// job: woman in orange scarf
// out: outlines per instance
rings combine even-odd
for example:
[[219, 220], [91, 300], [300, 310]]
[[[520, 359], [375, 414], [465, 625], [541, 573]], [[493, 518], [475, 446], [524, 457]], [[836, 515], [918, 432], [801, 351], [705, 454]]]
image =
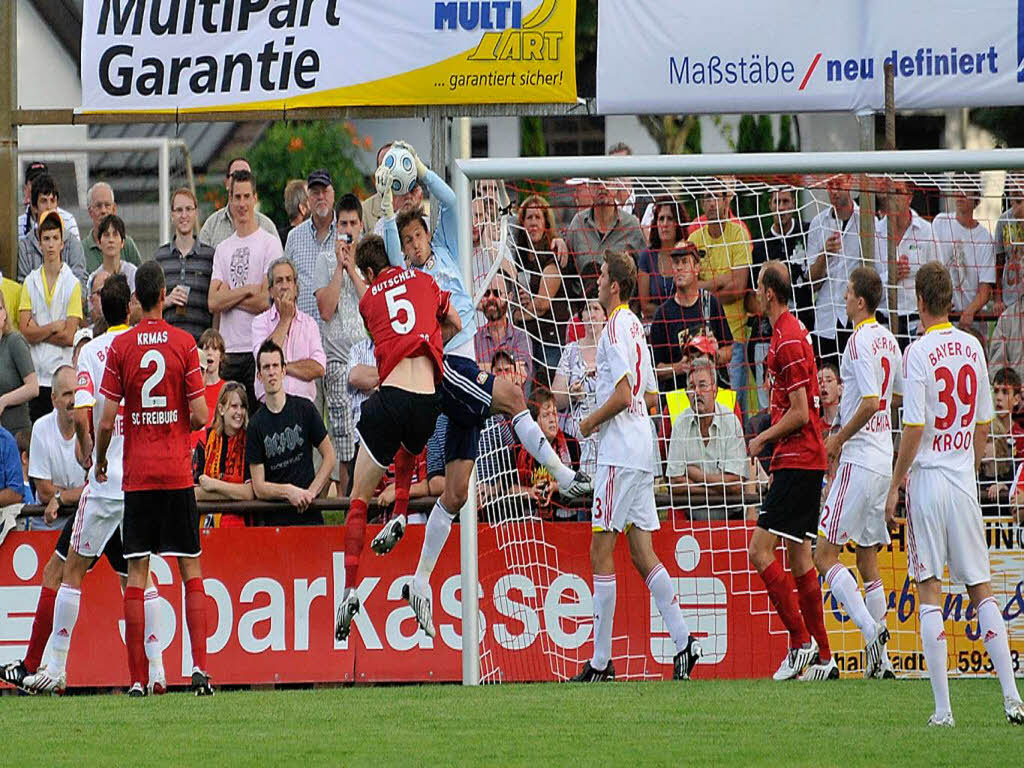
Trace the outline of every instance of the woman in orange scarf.
[[[246, 434], [248, 420], [246, 392], [243, 385], [229, 380], [220, 391], [212, 425], [208, 428], [205, 444], [201, 443], [196, 447], [193, 463], [196, 480], [195, 492], [197, 501], [213, 501], [252, 500], [254, 495], [245, 458]], [[241, 515], [224, 513], [207, 517], [204, 527], [245, 527], [245, 521]]]

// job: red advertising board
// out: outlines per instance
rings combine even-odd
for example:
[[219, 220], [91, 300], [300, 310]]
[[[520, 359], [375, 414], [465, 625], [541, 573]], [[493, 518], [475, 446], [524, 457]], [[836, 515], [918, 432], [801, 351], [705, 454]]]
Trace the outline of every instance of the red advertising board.
[[[458, 530], [456, 526], [433, 575], [435, 639], [422, 634], [400, 591], [415, 569], [424, 529], [414, 526], [391, 555], [379, 558], [367, 549], [362, 557], [358, 588], [364, 605], [347, 644], [333, 641], [334, 608], [344, 592], [344, 527], [217, 529], [203, 532], [203, 567], [209, 602], [209, 670], [218, 684], [285, 683], [324, 681], [451, 681], [461, 679], [461, 622]], [[512, 542], [506, 529], [479, 527], [481, 633], [484, 676], [490, 680], [554, 680], [573, 674], [591, 652], [592, 608], [588, 525], [580, 523], [528, 524]], [[756, 575], [749, 574], [745, 549], [749, 530], [744, 524], [723, 524], [683, 533], [666, 529], [655, 535], [655, 548], [672, 577], [692, 630], [702, 639], [707, 656], [696, 677], [755, 677], [769, 675], [785, 652], [785, 641]], [[88, 576], [68, 664], [68, 683], [73, 686], [125, 686], [128, 682], [123, 637], [122, 602], [117, 578], [103, 562]], [[674, 649], [646, 588], [630, 562], [625, 540], [617, 548], [618, 591], [613, 654], [621, 677], [668, 677]], [[0, 662], [22, 657], [27, 645], [43, 567], [53, 549], [56, 533], [14, 533], [0, 547]], [[165, 666], [170, 684], [182, 684], [191, 669], [181, 581], [172, 562], [153, 557], [151, 568], [161, 596]]]

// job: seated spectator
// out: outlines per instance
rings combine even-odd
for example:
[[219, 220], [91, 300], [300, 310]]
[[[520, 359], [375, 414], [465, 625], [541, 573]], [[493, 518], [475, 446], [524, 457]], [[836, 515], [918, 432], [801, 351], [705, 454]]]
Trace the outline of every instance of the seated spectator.
[[[528, 496], [534, 504], [536, 512], [542, 519], [569, 520], [577, 519], [577, 512], [558, 503], [556, 496], [559, 490], [558, 484], [545, 467], [540, 464], [520, 445], [515, 456], [519, 483], [518, 492]], [[566, 466], [578, 468], [580, 448], [575, 440], [568, 440], [559, 425], [558, 412], [553, 394], [548, 389], [538, 388], [533, 394], [531, 411], [545, 437]]]
[[980, 178], [971, 174], [959, 174], [954, 177], [954, 213], [939, 213], [932, 222], [937, 257], [949, 270], [953, 286], [953, 312], [960, 314], [959, 327], [966, 328], [976, 326], [983, 331], [984, 325], [975, 322], [975, 316], [985, 305], [991, 296], [996, 280], [995, 248], [992, 236], [983, 224], [975, 218], [974, 213], [981, 200]]
[[218, 328], [225, 340], [226, 352], [222, 372], [224, 378], [240, 382], [247, 387], [250, 414], [258, 406], [253, 385], [256, 375], [252, 351], [260, 343], [253, 335], [253, 317], [268, 310], [268, 289], [267, 276], [270, 263], [283, 255], [280, 242], [261, 228], [255, 216], [255, 207], [258, 202], [255, 179], [249, 171], [239, 170], [231, 175], [229, 202], [236, 231], [216, 247], [207, 306], [211, 313], [219, 314], [220, 324]]
[[1006, 180], [1005, 194], [1009, 201], [1009, 208], [1002, 213], [997, 221], [993, 237], [997, 271], [994, 295], [993, 310], [997, 315], [1002, 313], [1008, 305], [1014, 304], [1022, 296], [1022, 280], [1024, 269], [1024, 175], [1019, 172], [1008, 172]]
[[[322, 378], [325, 372], [326, 361], [316, 321], [297, 308], [298, 275], [294, 264], [285, 256], [272, 262], [267, 274], [267, 278], [273, 303], [270, 309], [254, 318], [252, 328], [255, 358], [263, 342], [269, 339], [282, 348], [288, 360], [284, 385], [287, 393], [304, 397], [314, 403], [316, 396], [316, 380]], [[257, 376], [255, 387], [257, 399], [263, 401], [264, 389]]]
[[[22, 334], [16, 330], [4, 296], [0, 293], [0, 425], [12, 433], [31, 428], [31, 423], [28, 404], [38, 395], [39, 385], [29, 346]], [[17, 307], [13, 307], [13, 311], [17, 313]]]
[[[246, 457], [246, 448], [248, 421], [247, 400], [244, 386], [236, 382], [227, 382], [220, 390], [212, 414], [212, 423], [206, 430], [205, 439], [196, 445], [193, 460], [196, 477], [195, 493], [197, 501], [248, 501], [255, 498]], [[245, 527], [245, 519], [241, 514], [222, 513], [208, 517], [203, 527]]]
[[840, 401], [842, 393], [842, 385], [839, 367], [833, 358], [819, 363], [818, 372], [818, 380], [821, 403], [821, 420], [827, 436], [840, 428]]
[[125, 239], [125, 229], [124, 222], [115, 214], [109, 214], [102, 219], [92, 231], [96, 233], [98, 244], [97, 249], [101, 255], [101, 263], [90, 274], [87, 280], [86, 288], [87, 294], [91, 297], [95, 278], [98, 273], [103, 272], [107, 275], [124, 274], [130, 289], [134, 294], [135, 286], [135, 273], [137, 268], [134, 264], [122, 259]]
[[[291, 525], [323, 525], [323, 516], [319, 510], [311, 510], [310, 505], [327, 487], [336, 460], [333, 448], [322, 419], [310, 399], [289, 395], [285, 390], [286, 361], [283, 350], [271, 339], [267, 339], [256, 353], [257, 374], [266, 395], [266, 404], [250, 417], [246, 440], [246, 462], [249, 466], [255, 497], [261, 500], [287, 501], [292, 509], [265, 513], [258, 519], [263, 526]], [[320, 469], [314, 469], [313, 447], [321, 454]]]
[[[87, 192], [87, 211], [92, 222], [92, 228], [81, 241], [85, 255], [87, 272], [94, 273], [108, 258], [100, 242], [104, 230], [99, 226], [108, 216], [116, 215], [118, 209], [111, 186], [105, 182], [97, 182]], [[133, 239], [125, 233], [125, 228], [122, 221], [121, 232], [121, 248], [117, 254], [119, 259], [136, 267], [141, 264], [141, 258], [137, 247]], [[134, 286], [133, 271], [128, 278], [130, 286]]]
[[510, 281], [500, 271], [493, 279], [490, 286], [485, 292], [478, 308], [488, 322], [477, 329], [474, 339], [475, 356], [481, 369], [489, 372], [492, 358], [497, 350], [507, 350], [516, 361], [518, 374], [524, 382], [533, 378], [533, 359], [531, 342], [525, 331], [512, 325], [509, 321], [508, 310], [507, 287]]
[[691, 357], [685, 353], [690, 340], [699, 335], [709, 336], [716, 341], [716, 363], [723, 367], [722, 375], [726, 384], [725, 369], [732, 357], [732, 332], [720, 303], [711, 292], [699, 288], [698, 277], [697, 248], [690, 243], [685, 243], [672, 254], [675, 289], [673, 295], [657, 309], [651, 326], [650, 339], [656, 375], [666, 388], [675, 389], [684, 387]]
[[[726, 180], [721, 180], [709, 187], [699, 200], [707, 222], [687, 238], [698, 250], [700, 256], [698, 288], [710, 292], [721, 306], [729, 326], [732, 338], [731, 355], [728, 365], [730, 388], [740, 394], [741, 409], [746, 412], [743, 393], [747, 392], [748, 370], [745, 357], [745, 346], [747, 335], [747, 316], [744, 301], [745, 294], [749, 286], [749, 268], [752, 250], [749, 232], [731, 217], [732, 188]], [[717, 338], [720, 348], [728, 348], [725, 340]]]
[[533, 344], [533, 357], [540, 375], [542, 371], [546, 382], [557, 366], [571, 312], [570, 299], [577, 298], [579, 291], [573, 291], [578, 281], [573, 280], [575, 269], [568, 261], [565, 242], [556, 233], [553, 211], [545, 198], [533, 194], [525, 200], [519, 210], [520, 228], [515, 237], [517, 267], [525, 287], [518, 290], [518, 309], [526, 331]]
[[[34, 484], [29, 474], [30, 453], [31, 445], [31, 430], [21, 430], [14, 435], [20, 459], [25, 504], [40, 504], [39, 500], [35, 492]], [[24, 518], [19, 522], [23, 531], [28, 519]]]
[[39, 211], [36, 224], [32, 232], [21, 236], [18, 242], [18, 253], [17, 272], [19, 281], [25, 281], [29, 274], [43, 264], [44, 258], [40, 239], [39, 226], [47, 213], [54, 212], [61, 224], [61, 259], [71, 270], [74, 276], [83, 286], [88, 276], [83, 248], [77, 234], [65, 231], [63, 221], [59, 214], [58, 202], [59, 194], [55, 180], [47, 175], [41, 175], [34, 180], [32, 194], [32, 206]]
[[12, 505], [19, 505], [33, 502], [31, 491], [26, 484], [27, 474], [23, 473], [21, 454], [16, 437], [0, 425], [0, 510]]
[[278, 226], [278, 234], [282, 243], [286, 243], [290, 231], [301, 224], [309, 217], [310, 213], [308, 198], [307, 183], [305, 179], [292, 179], [286, 184], [283, 194], [283, 200], [285, 212], [288, 217], [288, 225]]
[[366, 290], [365, 282], [355, 265], [355, 249], [362, 235], [362, 207], [354, 195], [346, 194], [338, 201], [336, 222], [331, 247], [319, 250], [313, 273], [313, 285], [318, 317], [322, 322], [321, 335], [326, 362], [323, 386], [330, 432], [339, 464], [336, 477], [343, 496], [347, 488], [350, 475], [348, 466], [355, 458], [355, 421], [352, 417], [348, 393], [346, 372], [352, 346], [367, 339], [364, 323], [359, 312], [359, 302]]
[[607, 316], [603, 306], [596, 298], [588, 302], [582, 317], [583, 336], [565, 347], [552, 384], [556, 404], [561, 412], [562, 431], [579, 442], [581, 455], [579, 469], [592, 477], [597, 468], [597, 437], [581, 438], [579, 423], [596, 408], [596, 353], [597, 343], [607, 323]]
[[[40, 161], [30, 162], [25, 171], [23, 189], [23, 203], [24, 209], [18, 218], [17, 231], [19, 237], [33, 233], [38, 224], [40, 213], [37, 207], [33, 204], [31, 191], [33, 182], [40, 176], [50, 174], [46, 163]], [[81, 238], [79, 228], [75, 218], [70, 212], [58, 206], [57, 210], [62, 220], [65, 232]]]
[[61, 219], [54, 210], [43, 214], [43, 219], [36, 230], [44, 261], [27, 276], [24, 283], [19, 311], [19, 327], [29, 346], [39, 384], [39, 394], [30, 403], [30, 417], [33, 422], [52, 410], [51, 392], [52, 374], [60, 365], [67, 365], [71, 362], [75, 334], [82, 320], [82, 285], [61, 257], [64, 245]]
[[1008, 501], [1018, 461], [1024, 457], [1024, 430], [1013, 422], [1013, 413], [1021, 404], [1021, 379], [1012, 368], [1002, 368], [992, 377], [994, 416], [978, 473], [978, 477], [983, 513], [995, 515], [1005, 514], [1004, 504]]
[[601, 180], [587, 182], [589, 197], [593, 202], [587, 207], [579, 210], [573, 218], [566, 233], [566, 240], [576, 273], [581, 274], [588, 265], [601, 262], [606, 251], [623, 251], [631, 254], [635, 260], [646, 245], [636, 216], [619, 209], [614, 191]]
[[655, 205], [655, 224], [650, 228], [649, 247], [640, 254], [638, 261], [638, 287], [640, 303], [644, 320], [649, 321], [653, 318], [658, 308], [673, 295], [675, 288], [674, 274], [675, 270], [672, 253], [677, 244], [685, 239], [681, 221], [680, 206], [673, 198], [659, 200]]
[[208, 420], [205, 426], [192, 432], [192, 448], [195, 449], [197, 445], [205, 440], [206, 432], [212, 425], [217, 413], [217, 405], [221, 391], [225, 383], [221, 376], [221, 370], [225, 347], [223, 338], [217, 330], [210, 328], [205, 331], [200, 338], [198, 345], [200, 353], [200, 362], [204, 383], [204, 395], [208, 409]]
[[57, 518], [60, 505], [76, 506], [86, 484], [86, 473], [76, 458], [76, 445], [74, 411], [75, 392], [77, 377], [75, 369], [67, 364], [55, 370], [51, 394], [53, 410], [36, 421], [32, 428], [28, 467], [28, 476], [34, 485], [37, 503], [47, 506], [44, 515], [31, 517], [26, 520], [26, 530], [60, 530], [66, 521]]
[[674, 504], [688, 505], [690, 520], [744, 519], [743, 495], [744, 480], [751, 475], [741, 422], [732, 410], [717, 401], [718, 390], [714, 366], [706, 357], [694, 361], [689, 377], [690, 406], [673, 422], [666, 471], [670, 481]]
[[165, 321], [188, 332], [198, 341], [204, 331], [213, 326], [213, 317], [208, 306], [210, 285], [213, 273], [214, 248], [196, 239], [197, 205], [196, 198], [190, 189], [183, 187], [174, 191], [171, 197], [171, 214], [174, 227], [174, 237], [156, 251], [154, 258], [163, 268], [166, 278], [166, 299], [164, 313]]
[[[229, 161], [225, 178], [225, 187], [228, 192], [229, 204], [217, 210], [206, 219], [199, 233], [199, 240], [216, 250], [220, 244], [237, 232], [239, 224], [233, 220], [237, 213], [232, 210], [231, 202], [233, 185], [233, 174], [240, 171], [248, 174], [247, 178], [252, 178], [252, 170], [248, 160], [243, 157], [236, 157]], [[258, 204], [254, 193], [252, 211], [255, 227], [273, 236], [280, 250], [281, 244], [276, 226], [270, 218], [255, 209]]]

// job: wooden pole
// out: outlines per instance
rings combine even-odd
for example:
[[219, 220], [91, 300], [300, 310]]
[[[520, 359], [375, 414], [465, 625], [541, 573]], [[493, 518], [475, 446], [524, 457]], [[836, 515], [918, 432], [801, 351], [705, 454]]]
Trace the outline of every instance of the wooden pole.
[[[861, 265], [869, 265], [873, 263], [873, 257], [875, 241], [875, 196], [867, 182], [867, 174], [861, 175], [861, 187], [859, 199], [859, 229], [861, 248]], [[865, 111], [857, 114], [860, 132], [860, 151], [871, 151], [875, 149], [875, 113], [871, 111]]]
[[[17, 217], [21, 203], [21, 190], [18, 184], [17, 126], [15, 122], [15, 113], [17, 106], [17, 1], [0, 2], [0, 45], [7, 52], [0, 55], [6, 62], [0, 70], [0, 268], [6, 278], [17, 279]], [[17, 308], [7, 307], [8, 314], [16, 317]]]
[[[895, 239], [896, 222], [893, 216], [887, 214], [887, 236], [888, 304], [890, 319], [890, 330], [894, 333], [898, 333], [898, 302], [897, 275], [898, 271], [897, 260], [897, 243]], [[887, 61], [884, 68], [885, 151], [894, 151], [896, 147], [894, 91], [894, 71], [892, 62]], [[886, 195], [886, 213], [892, 208], [887, 204], [890, 196]], [[907, 332], [909, 333], [909, 320]]]

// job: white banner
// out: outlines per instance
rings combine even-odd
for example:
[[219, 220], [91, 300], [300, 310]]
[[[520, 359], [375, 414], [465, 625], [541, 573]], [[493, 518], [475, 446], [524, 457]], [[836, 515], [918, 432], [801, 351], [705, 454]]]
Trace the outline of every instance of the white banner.
[[412, 105], [575, 101], [575, 0], [147, 0], [84, 0], [81, 66], [83, 111], [255, 109], [349, 105]]
[[597, 94], [600, 114], [849, 111], [884, 109], [884, 62], [895, 64], [894, 93], [898, 109], [1024, 105], [1024, 0], [719, 0], [710, 4], [676, 0], [602, 0], [599, 7]]

